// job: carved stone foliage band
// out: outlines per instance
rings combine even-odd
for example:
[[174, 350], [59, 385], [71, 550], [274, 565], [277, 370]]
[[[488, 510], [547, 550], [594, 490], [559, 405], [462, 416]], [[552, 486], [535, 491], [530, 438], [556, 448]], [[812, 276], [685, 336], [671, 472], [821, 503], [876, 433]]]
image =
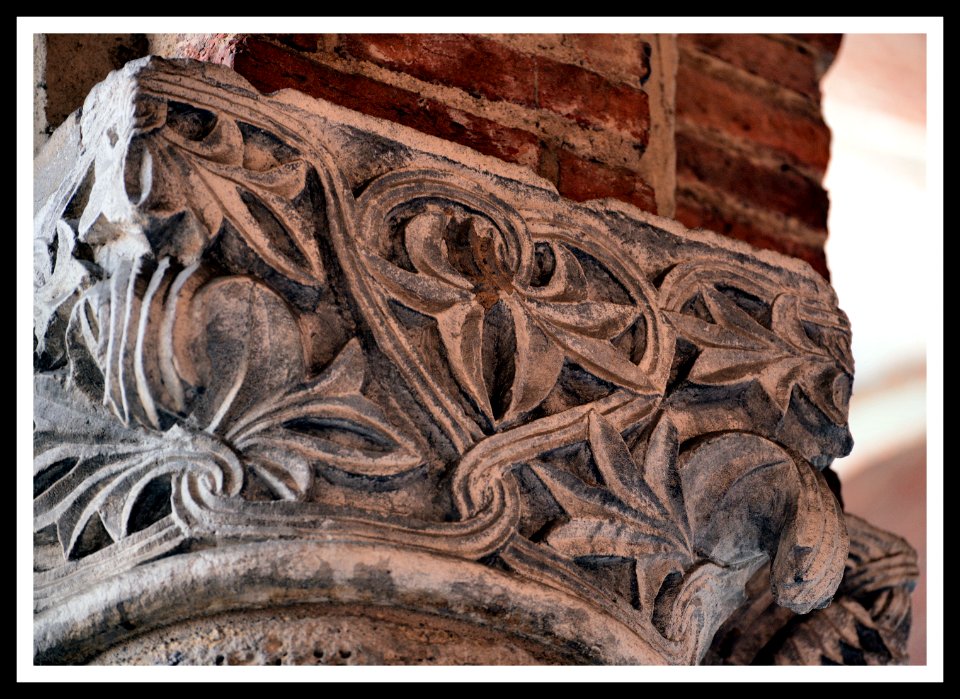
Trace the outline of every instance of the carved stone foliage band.
[[[35, 593], [37, 662], [86, 662], [144, 632], [213, 612], [359, 599], [390, 615], [405, 584], [427, 612], [480, 628], [505, 611], [544, 660], [645, 663], [751, 662], [756, 649], [710, 650], [717, 630], [753, 618], [762, 579], [764, 605], [802, 615], [823, 608], [859, 574], [848, 566], [848, 524], [821, 471], [853, 445], [845, 422], [853, 375], [849, 326], [829, 286], [808, 267], [606, 201], [576, 206], [513, 166], [289, 92], [263, 98], [237, 75], [218, 66], [151, 59], [130, 64], [93, 90], [80, 116], [55, 141], [70, 157], [41, 159], [35, 235]], [[868, 633], [843, 642], [891, 662], [902, 659], [903, 586], [913, 552], [897, 549], [906, 567], [891, 578], [870, 577], [869, 590], [882, 596], [849, 612]], [[346, 572], [338, 585], [321, 582], [320, 569], [348, 555], [393, 558], [385, 583], [366, 588]], [[269, 555], [299, 562], [288, 571], [274, 567], [275, 590], [224, 591], [214, 563], [260, 576]], [[178, 576], [196, 593], [180, 612], [161, 600]], [[413, 561], [431, 561], [446, 578], [419, 577]], [[314, 556], [318, 566], [307, 584], [292, 571]], [[791, 662], [820, 662], [820, 655], [778, 649]], [[156, 595], [134, 601], [126, 592], [140, 584]]]

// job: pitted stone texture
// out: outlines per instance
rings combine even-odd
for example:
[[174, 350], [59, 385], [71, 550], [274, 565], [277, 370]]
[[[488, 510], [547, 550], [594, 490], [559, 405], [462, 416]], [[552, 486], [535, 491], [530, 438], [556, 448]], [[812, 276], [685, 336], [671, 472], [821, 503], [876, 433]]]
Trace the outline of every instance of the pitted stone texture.
[[510, 638], [508, 629], [478, 627], [431, 615], [373, 608], [342, 609], [319, 607], [298, 608], [242, 612], [189, 621], [150, 632], [109, 650], [90, 662], [95, 665], [265, 665], [501, 665], [568, 664], [577, 660], [577, 655], [519, 638]]

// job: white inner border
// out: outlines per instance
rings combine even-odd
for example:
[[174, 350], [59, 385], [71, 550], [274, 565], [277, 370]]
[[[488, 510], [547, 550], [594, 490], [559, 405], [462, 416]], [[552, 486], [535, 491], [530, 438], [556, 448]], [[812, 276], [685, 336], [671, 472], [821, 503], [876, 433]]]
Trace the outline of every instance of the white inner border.
[[[778, 17], [774, 18], [568, 17], [348, 18], [299, 17], [177, 18], [173, 17], [97, 18], [73, 17], [45, 18], [17, 17], [17, 294], [16, 298], [17, 470], [17, 681], [305, 681], [654, 681], [943, 681], [943, 45], [943, 18], [857, 18]], [[288, 667], [283, 670], [267, 667], [33, 667], [32, 662], [32, 423], [33, 403], [32, 322], [33, 33], [122, 32], [177, 33], [188, 32], [303, 32], [311, 29], [327, 32], [440, 32], [701, 33], [826, 32], [859, 33], [927, 33], [927, 153], [931, 266], [917, 277], [904, 279], [926, 303], [915, 310], [927, 318], [928, 571], [928, 666], [876, 668], [762, 667], [527, 667], [490, 669], [481, 667]]]

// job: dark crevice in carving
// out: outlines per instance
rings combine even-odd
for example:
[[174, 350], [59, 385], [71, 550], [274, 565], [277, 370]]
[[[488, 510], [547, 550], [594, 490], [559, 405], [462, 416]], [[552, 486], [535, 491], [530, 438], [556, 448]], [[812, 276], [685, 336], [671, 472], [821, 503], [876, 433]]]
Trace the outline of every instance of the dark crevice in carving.
[[404, 207], [402, 214], [396, 214], [388, 220], [387, 224], [391, 233], [389, 236], [381, 236], [379, 241], [381, 250], [385, 258], [402, 269], [412, 273], [418, 272], [409, 258], [406, 247], [406, 226], [414, 217], [414, 212]]
[[285, 257], [300, 266], [306, 265], [307, 260], [283, 225], [274, 215], [256, 196], [249, 192], [240, 190], [240, 197], [258, 224], [259, 228], [274, 247]]
[[80, 460], [76, 457], [69, 457], [55, 462], [41, 472], [34, 475], [33, 483], [34, 487], [34, 497], [36, 498], [47, 490], [55, 483], [62, 478], [74, 468]]
[[299, 151], [286, 143], [273, 134], [249, 123], [238, 120], [237, 125], [243, 137], [244, 145], [243, 167], [249, 170], [258, 171], [266, 171], [275, 166], [295, 161], [303, 156]]
[[172, 484], [170, 474], [152, 480], [139, 495], [132, 506], [128, 526], [128, 533], [133, 533], [144, 529], [171, 513], [171, 502]]
[[597, 377], [575, 362], [565, 360], [557, 385], [563, 393], [570, 397], [570, 405], [592, 402], [607, 396], [617, 388], [613, 383]]
[[690, 372], [699, 356], [700, 352], [694, 344], [682, 338], [677, 338], [675, 344], [675, 351], [671, 367], [670, 375], [667, 385], [667, 390], [668, 394], [677, 392], [688, 379]]
[[408, 486], [412, 483], [424, 481], [428, 471], [425, 465], [393, 476], [385, 475], [367, 475], [350, 473], [319, 463], [314, 466], [318, 476], [322, 478], [329, 484], [372, 493], [385, 493], [398, 491]]
[[698, 293], [683, 304], [680, 309], [680, 313], [698, 318], [708, 323], [716, 323], [716, 321], [710, 312], [703, 299], [702, 295]]
[[680, 591], [683, 578], [682, 572], [674, 571], [665, 576], [654, 599], [654, 607], [652, 615], [652, 622], [659, 632], [665, 636], [670, 622], [675, 601]]
[[124, 164], [124, 186], [128, 199], [134, 204], [141, 204], [145, 196], [149, 195], [152, 175], [152, 159], [142, 137], [133, 137], [126, 153]]
[[551, 246], [545, 243], [536, 243], [534, 247], [534, 264], [530, 282], [531, 287], [543, 287], [550, 281], [553, 276], [556, 265], [556, 260]]
[[841, 510], [844, 509], [844, 501], [842, 497], [842, 484], [836, 472], [828, 465], [821, 470], [823, 474], [827, 484], [840, 506]]
[[573, 246], [568, 246], [571, 251], [581, 265], [588, 285], [591, 290], [591, 298], [600, 298], [621, 305], [631, 305], [633, 301], [626, 287], [614, 277], [607, 267], [585, 251]]
[[[783, 647], [794, 634], [802, 623], [805, 617], [799, 615], [792, 618], [778, 630], [774, 634], [770, 639], [756, 654], [751, 664], [754, 665], [772, 665], [776, 663], [776, 657]], [[832, 661], [823, 664], [839, 664]], [[825, 657], [826, 660], [831, 660]]]
[[587, 572], [589, 576], [594, 580], [600, 589], [611, 590], [623, 598], [635, 609], [640, 609], [641, 604], [636, 572], [636, 563], [633, 559], [610, 555], [589, 555], [574, 558], [574, 563]]
[[166, 125], [190, 141], [201, 141], [212, 132], [217, 122], [217, 116], [211, 111], [180, 102], [171, 100], [167, 102], [167, 110]]
[[840, 640], [838, 645], [844, 665], [852, 666], [863, 665], [867, 664], [863, 651], [846, 643], [845, 641]]
[[[890, 651], [884, 642], [882, 636], [876, 629], [870, 628], [858, 621], [854, 623], [859, 643], [864, 652], [875, 654], [879, 660], [879, 664], [887, 664], [892, 658]], [[870, 604], [865, 607], [870, 609]]]
[[322, 290], [302, 285], [287, 278], [267, 265], [247, 244], [228, 221], [225, 221], [218, 236], [208, 252], [205, 263], [218, 265], [226, 272], [234, 274], [246, 274], [261, 279], [282, 296], [286, 301], [299, 310], [312, 310], [319, 304], [322, 294]]
[[522, 501], [522, 509], [518, 533], [534, 542], [541, 542], [556, 524], [559, 519], [565, 516], [562, 509], [548, 489], [527, 464], [523, 464], [514, 470]]
[[88, 205], [89, 199], [95, 180], [95, 169], [92, 163], [84, 175], [71, 197], [61, 216], [65, 220], [73, 225], [80, 219], [81, 215]]
[[332, 418], [323, 418], [307, 417], [287, 421], [282, 424], [283, 428], [318, 439], [331, 441], [345, 447], [370, 451], [386, 452], [397, 447], [396, 443], [371, 430], [366, 430], [354, 422]]
[[114, 543], [106, 529], [99, 514], [95, 512], [82, 531], [68, 557], [72, 560], [80, 559], [101, 550]]
[[503, 302], [498, 302], [485, 313], [482, 338], [483, 380], [487, 387], [490, 403], [495, 419], [499, 420], [504, 416], [510, 404], [515, 376], [516, 339], [512, 317]]
[[756, 322], [764, 327], [769, 329], [771, 325], [771, 310], [770, 305], [754, 295], [734, 286], [719, 284], [715, 288], [727, 296], [740, 308], [750, 315]]
[[512, 571], [511, 567], [505, 562], [498, 552], [495, 552], [478, 560], [479, 563], [488, 567], [508, 573]]

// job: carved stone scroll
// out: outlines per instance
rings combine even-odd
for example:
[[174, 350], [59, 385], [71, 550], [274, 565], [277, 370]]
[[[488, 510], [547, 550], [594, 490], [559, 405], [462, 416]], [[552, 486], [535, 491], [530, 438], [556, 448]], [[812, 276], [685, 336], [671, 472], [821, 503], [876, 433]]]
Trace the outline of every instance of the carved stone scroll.
[[853, 446], [845, 421], [853, 376], [849, 324], [828, 284], [805, 264], [663, 220], [609, 199], [574, 205], [529, 173], [445, 142], [286, 91], [264, 97], [228, 68], [147, 58], [130, 64], [98, 86], [38, 159], [35, 242], [35, 656], [37, 663], [250, 663], [373, 662], [502, 663], [901, 662], [915, 560], [909, 547], [844, 514], [822, 472]]

